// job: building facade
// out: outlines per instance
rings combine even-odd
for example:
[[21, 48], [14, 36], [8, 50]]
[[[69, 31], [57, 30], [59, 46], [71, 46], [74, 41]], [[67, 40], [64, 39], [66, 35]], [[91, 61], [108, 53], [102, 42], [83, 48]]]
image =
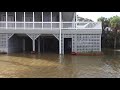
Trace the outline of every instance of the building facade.
[[[58, 41], [58, 53], [60, 54], [64, 54], [66, 50], [67, 50], [71, 52], [89, 52], [93, 51], [100, 52], [101, 50], [101, 39], [102, 29], [101, 22], [78, 22], [77, 20], [77, 16], [76, 12], [0, 12], [0, 52], [13, 53], [11, 52], [25, 51], [27, 46], [26, 45], [33, 47], [31, 51], [35, 51], [40, 52], [44, 45], [43, 41], [41, 47], [41, 42], [40, 37], [45, 36], [54, 36]], [[28, 39], [22, 38], [20, 37], [27, 37], [31, 40], [29, 44], [27, 43]]]

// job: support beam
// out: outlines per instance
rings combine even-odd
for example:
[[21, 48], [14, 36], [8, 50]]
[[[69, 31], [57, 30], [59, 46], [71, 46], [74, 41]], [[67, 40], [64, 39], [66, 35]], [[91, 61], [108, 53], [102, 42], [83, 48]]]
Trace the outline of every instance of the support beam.
[[10, 33], [7, 35], [8, 37], [9, 40], [14, 34], [15, 33]]
[[9, 49], [8, 44], [9, 41], [7, 37], [6, 39], [6, 43], [7, 53], [9, 53]]
[[99, 40], [100, 44], [99, 51], [101, 51], [101, 34], [100, 37], [100, 42]]
[[25, 52], [25, 39], [23, 37], [23, 52]]
[[59, 39], [59, 54], [63, 54], [61, 52], [61, 20], [62, 16], [60, 11], [59, 13], [60, 22], [60, 26]]
[[41, 34], [27, 34], [32, 40], [33, 50], [33, 54], [35, 51], [35, 41], [39, 36]]
[[40, 54], [40, 36], [38, 39], [38, 51]]
[[32, 40], [33, 44], [32, 47], [33, 45], [33, 52], [35, 52], [35, 40]]
[[43, 39], [43, 53], [44, 51], [44, 37]]

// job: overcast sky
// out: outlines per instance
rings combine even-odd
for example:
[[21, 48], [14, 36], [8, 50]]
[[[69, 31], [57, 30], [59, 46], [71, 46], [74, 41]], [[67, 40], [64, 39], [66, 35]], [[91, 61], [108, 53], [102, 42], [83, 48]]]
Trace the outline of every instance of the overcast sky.
[[120, 12], [77, 12], [77, 14], [81, 17], [91, 19], [96, 22], [98, 18], [102, 16], [108, 18], [112, 16], [116, 16], [116, 15], [120, 16]]

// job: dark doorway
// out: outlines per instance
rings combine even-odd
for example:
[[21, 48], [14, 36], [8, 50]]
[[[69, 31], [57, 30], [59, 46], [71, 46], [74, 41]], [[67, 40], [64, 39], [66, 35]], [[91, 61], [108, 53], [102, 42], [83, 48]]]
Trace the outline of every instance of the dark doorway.
[[[40, 52], [43, 53], [58, 53], [59, 51], [59, 40], [55, 37], [52, 35], [41, 35], [40, 38]], [[38, 48], [38, 38], [36, 41], [36, 51], [39, 51], [37, 50]]]
[[72, 38], [64, 38], [64, 53], [71, 53], [72, 51]]

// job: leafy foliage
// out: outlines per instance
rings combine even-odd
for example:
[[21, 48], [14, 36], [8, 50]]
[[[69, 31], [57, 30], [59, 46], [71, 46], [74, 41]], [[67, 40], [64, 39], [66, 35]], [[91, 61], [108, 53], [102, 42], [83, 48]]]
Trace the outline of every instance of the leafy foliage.
[[[112, 47], [117, 48], [115, 47], [120, 46], [119, 44], [120, 44], [119, 40], [120, 41], [119, 37], [120, 39], [120, 34], [119, 36], [120, 33], [117, 31], [120, 30], [120, 17], [118, 16], [114, 16], [109, 18], [102, 17], [98, 18], [98, 21], [102, 22], [102, 27], [103, 31], [102, 36], [102, 47], [103, 47], [107, 48], [105, 47], [114, 48]], [[113, 30], [111, 31], [105, 31], [107, 27], [111, 28]]]

